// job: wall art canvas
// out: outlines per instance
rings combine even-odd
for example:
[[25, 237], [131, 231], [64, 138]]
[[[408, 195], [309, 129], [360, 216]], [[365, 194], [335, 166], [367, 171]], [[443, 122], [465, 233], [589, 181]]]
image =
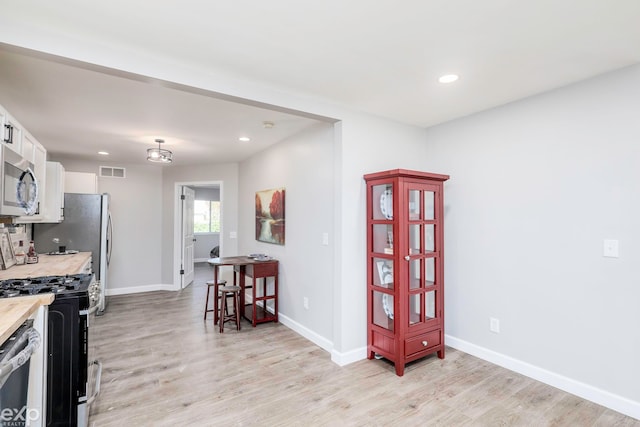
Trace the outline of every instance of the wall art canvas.
[[285, 188], [266, 190], [256, 192], [255, 201], [256, 223], [256, 240], [269, 243], [285, 245]]

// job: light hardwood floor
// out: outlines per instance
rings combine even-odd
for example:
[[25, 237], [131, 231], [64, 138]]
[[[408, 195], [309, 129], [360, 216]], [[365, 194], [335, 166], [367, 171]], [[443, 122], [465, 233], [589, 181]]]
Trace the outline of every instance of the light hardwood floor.
[[90, 426], [396, 426], [640, 426], [639, 421], [448, 347], [444, 361], [432, 356], [408, 365], [404, 377], [397, 377], [391, 364], [383, 360], [363, 360], [341, 368], [331, 362], [329, 354], [283, 325], [270, 323], [253, 328], [245, 320], [239, 332], [229, 325], [221, 335], [212, 324], [211, 314], [206, 322], [202, 321], [206, 280], [211, 278], [211, 270], [206, 264], [197, 267], [195, 284], [180, 292], [163, 292], [111, 297], [106, 314], [91, 323], [93, 353], [103, 362], [102, 390], [91, 411]]

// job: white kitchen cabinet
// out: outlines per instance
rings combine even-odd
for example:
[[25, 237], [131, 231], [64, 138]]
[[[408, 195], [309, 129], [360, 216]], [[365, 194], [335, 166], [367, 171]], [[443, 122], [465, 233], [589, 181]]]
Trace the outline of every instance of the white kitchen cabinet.
[[7, 110], [0, 106], [0, 123], [2, 126], [1, 133], [1, 142], [9, 148], [19, 154], [21, 154], [22, 146], [22, 137], [23, 129], [19, 122], [11, 116]]
[[5, 133], [5, 124], [7, 121], [8, 112], [0, 105], [0, 139], [2, 143], [4, 143]]
[[21, 150], [22, 157], [33, 163], [34, 167], [34, 172], [39, 181], [41, 180], [45, 183], [46, 179], [45, 177], [46, 173], [46, 149], [27, 131], [23, 129], [22, 152]]
[[65, 168], [58, 162], [46, 162], [47, 192], [44, 199], [44, 206], [42, 210], [43, 219], [39, 222], [48, 223], [58, 223], [64, 220], [64, 204], [65, 182]]
[[36, 176], [42, 184], [42, 190], [44, 193], [44, 195], [41, 194], [40, 198], [41, 202], [45, 200], [46, 194], [48, 192], [47, 173], [47, 152], [43, 145], [37, 142], [34, 148], [34, 155], [33, 160]]
[[33, 136], [27, 131], [25, 131], [23, 136], [23, 140], [21, 149], [21, 153], [22, 157], [28, 160], [33, 163], [33, 161], [35, 146], [37, 142]]
[[[15, 223], [60, 223], [64, 218], [63, 214], [64, 210], [64, 194], [65, 172], [64, 168], [59, 162], [47, 162], [45, 164], [45, 173], [42, 175], [46, 183], [46, 191], [43, 195], [42, 191], [39, 193], [40, 203], [38, 216], [23, 216], [16, 218]], [[35, 156], [43, 155], [36, 148]]]
[[65, 192], [68, 193], [97, 194], [98, 194], [98, 184], [97, 175], [94, 173], [72, 172], [69, 171], [65, 173]]
[[15, 222], [20, 223], [24, 223], [41, 222], [44, 217], [44, 206], [48, 191], [47, 182], [46, 149], [27, 131], [23, 129], [22, 149], [20, 155], [33, 164], [33, 171], [36, 177], [38, 184], [38, 208], [35, 214], [30, 216], [23, 216], [16, 218]]

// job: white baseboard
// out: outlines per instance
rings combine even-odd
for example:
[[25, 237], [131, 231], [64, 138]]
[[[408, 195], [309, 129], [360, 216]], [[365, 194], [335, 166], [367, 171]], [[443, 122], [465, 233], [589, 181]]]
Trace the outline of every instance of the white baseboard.
[[616, 411], [640, 420], [640, 403], [581, 382], [544, 369], [519, 360], [468, 342], [449, 335], [445, 335], [445, 344], [451, 347], [539, 381]]
[[288, 317], [284, 315], [280, 314], [278, 316], [279, 322], [286, 326], [307, 339], [325, 350], [331, 353], [333, 347], [333, 343], [320, 335], [314, 332]]
[[154, 285], [149, 285], [133, 287], [114, 288], [110, 288], [106, 290], [106, 295], [108, 296], [129, 294], [156, 291], [174, 291], [178, 290], [172, 285], [162, 284], [158, 284]]
[[331, 355], [331, 360], [340, 366], [344, 366], [361, 360], [366, 359], [367, 355], [367, 346], [356, 349], [343, 353], [339, 352], [336, 350], [332, 350]]
[[279, 321], [281, 323], [320, 347], [331, 354], [331, 360], [339, 366], [343, 366], [366, 358], [366, 346], [362, 348], [350, 351], [346, 353], [340, 353], [334, 349], [333, 342], [318, 334], [295, 321], [285, 315], [279, 314]]

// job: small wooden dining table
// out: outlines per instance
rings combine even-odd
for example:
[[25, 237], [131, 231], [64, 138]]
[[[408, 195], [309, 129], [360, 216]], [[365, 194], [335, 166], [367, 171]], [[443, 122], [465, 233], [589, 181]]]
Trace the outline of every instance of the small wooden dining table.
[[[233, 284], [241, 287], [240, 300], [241, 314], [255, 326], [259, 323], [270, 322], [278, 322], [278, 275], [279, 263], [277, 259], [258, 260], [248, 256], [233, 256], [229, 257], [210, 258], [207, 262], [214, 268], [214, 324], [217, 324], [219, 318], [218, 289], [219, 267], [224, 266], [233, 266], [234, 273]], [[252, 277], [252, 299], [251, 304], [245, 304], [246, 276]], [[273, 277], [273, 288], [271, 293], [267, 285], [268, 277]], [[268, 308], [268, 302], [272, 302], [273, 313]], [[262, 292], [257, 291], [260, 284]], [[262, 279], [260, 283], [255, 280]], [[237, 280], [236, 273], [240, 276]]]

